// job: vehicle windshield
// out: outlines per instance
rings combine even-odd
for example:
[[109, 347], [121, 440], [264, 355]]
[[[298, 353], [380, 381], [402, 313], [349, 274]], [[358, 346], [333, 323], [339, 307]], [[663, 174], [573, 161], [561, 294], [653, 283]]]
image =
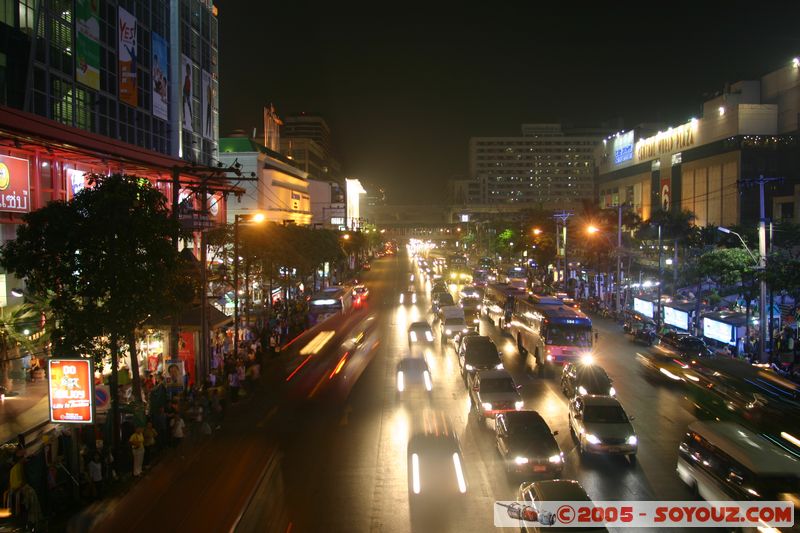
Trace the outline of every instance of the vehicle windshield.
[[597, 369], [587, 369], [578, 373], [578, 384], [583, 386], [591, 392], [601, 394], [607, 394], [611, 384], [610, 379], [604, 371]]
[[542, 439], [547, 438], [551, 434], [548, 427], [539, 417], [533, 416], [519, 416], [514, 418], [509, 417], [507, 423], [509, 434], [515, 437], [530, 437], [538, 439]]
[[448, 293], [443, 293], [439, 298], [438, 303], [439, 301], [440, 306], [453, 305], [454, 303], [452, 296]]
[[468, 297], [466, 298], [462, 298], [460, 302], [464, 308], [472, 308], [476, 307], [480, 305], [480, 301], [478, 298]]
[[584, 326], [554, 325], [548, 327], [546, 333], [546, 343], [549, 345], [568, 346], [591, 347], [591, 328]]
[[585, 407], [584, 414], [584, 422], [611, 423], [624, 423], [628, 421], [628, 419], [624, 411], [621, 407], [613, 405], [591, 405]]
[[464, 326], [465, 322], [463, 318], [449, 318], [445, 320], [444, 325], [447, 326]]
[[511, 378], [492, 378], [488, 379], [482, 378], [480, 384], [481, 393], [496, 393], [515, 392], [516, 390], [515, 384]]

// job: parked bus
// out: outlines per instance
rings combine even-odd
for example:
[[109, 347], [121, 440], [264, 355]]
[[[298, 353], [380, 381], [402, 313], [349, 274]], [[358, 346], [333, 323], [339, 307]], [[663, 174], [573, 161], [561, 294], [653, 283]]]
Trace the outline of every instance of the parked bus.
[[501, 329], [507, 328], [510, 322], [515, 300], [519, 298], [525, 298], [528, 293], [524, 290], [510, 286], [504, 283], [488, 284], [484, 293], [483, 313], [486, 317]]
[[318, 292], [311, 297], [309, 301], [309, 320], [311, 325], [318, 323], [335, 314], [347, 311], [351, 308], [353, 301], [352, 289], [342, 286], [331, 286]]
[[546, 366], [559, 365], [578, 361], [582, 357], [591, 353], [592, 343], [592, 324], [590, 319], [579, 310], [566, 305], [556, 298], [543, 296], [532, 296], [526, 299], [516, 299], [509, 326], [510, 333], [515, 340], [520, 354], [526, 358], [526, 367], [535, 368], [543, 376]]

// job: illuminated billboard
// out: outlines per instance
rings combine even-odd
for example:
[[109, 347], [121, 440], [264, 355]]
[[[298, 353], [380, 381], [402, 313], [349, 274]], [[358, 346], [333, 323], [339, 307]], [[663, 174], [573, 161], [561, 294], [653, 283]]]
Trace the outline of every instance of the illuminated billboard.
[[703, 320], [703, 335], [708, 338], [732, 345], [734, 344], [733, 339], [733, 330], [734, 326], [704, 317]]
[[664, 324], [671, 325], [677, 328], [688, 331], [689, 325], [688, 313], [674, 308], [665, 306], [664, 309]]
[[619, 164], [633, 159], [634, 155], [634, 132], [632, 130], [614, 137], [612, 146], [614, 157], [614, 163]]
[[54, 359], [50, 358], [48, 364], [50, 421], [56, 423], [90, 424], [94, 422], [93, 403], [94, 399], [92, 361], [88, 359]]
[[634, 298], [634, 310], [644, 316], [652, 319], [654, 315], [654, 306], [653, 302], [637, 298]]

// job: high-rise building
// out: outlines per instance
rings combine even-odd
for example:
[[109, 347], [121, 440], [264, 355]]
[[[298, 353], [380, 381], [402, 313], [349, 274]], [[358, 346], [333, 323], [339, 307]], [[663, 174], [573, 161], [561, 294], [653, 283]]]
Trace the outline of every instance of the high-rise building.
[[518, 137], [475, 137], [470, 139], [469, 150], [470, 177], [474, 184], [459, 184], [458, 191], [468, 203], [497, 204], [523, 204], [539, 208], [568, 206], [593, 197], [594, 147], [601, 141], [602, 136], [593, 131], [567, 131], [559, 124], [523, 124], [522, 130], [523, 135]]
[[281, 141], [281, 153], [293, 160], [298, 167], [308, 173], [312, 179], [326, 180], [330, 179], [339, 180], [341, 176], [341, 169], [334, 149], [330, 127], [324, 117], [311, 113], [300, 113], [285, 117], [280, 129]]
[[112, 0], [100, 2], [92, 0], [6, 0], [0, 10], [0, 104], [48, 118], [63, 124], [159, 153], [206, 165], [214, 165], [218, 147], [218, 98], [217, 23], [216, 10], [211, 0]]

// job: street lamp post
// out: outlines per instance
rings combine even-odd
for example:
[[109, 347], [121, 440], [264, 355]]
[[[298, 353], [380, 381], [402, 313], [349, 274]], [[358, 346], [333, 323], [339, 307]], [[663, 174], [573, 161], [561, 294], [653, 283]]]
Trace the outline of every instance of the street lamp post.
[[[766, 328], [766, 282], [762, 274], [760, 282], [759, 307], [759, 361], [764, 363], [766, 351], [765, 343], [767, 339]], [[723, 233], [736, 235], [744, 248], [748, 253], [758, 269], [763, 272], [766, 266], [766, 252], [765, 239], [760, 239], [759, 256], [758, 258], [753, 254], [740, 234], [729, 229], [721, 226], [716, 229]], [[760, 223], [759, 230], [761, 232], [764, 219], [762, 218]], [[749, 323], [746, 328], [749, 330]]]
[[661, 320], [662, 308], [661, 304], [663, 276], [662, 257], [662, 250], [663, 246], [662, 241], [662, 227], [660, 223], [658, 226], [658, 267], [657, 300], [656, 323], [657, 334], [661, 328]]
[[[234, 219], [234, 256], [233, 260], [234, 286], [234, 338], [233, 342], [234, 346], [234, 356], [238, 355], [238, 350], [239, 342], [238, 338], [239, 332], [239, 299], [238, 295], [239, 291], [239, 271], [238, 267], [239, 259], [239, 223], [240, 219], [249, 218], [250, 222], [257, 223], [263, 222], [265, 218], [262, 213], [257, 213], [252, 215], [248, 214], [235, 214]], [[271, 294], [268, 296], [271, 298]]]

